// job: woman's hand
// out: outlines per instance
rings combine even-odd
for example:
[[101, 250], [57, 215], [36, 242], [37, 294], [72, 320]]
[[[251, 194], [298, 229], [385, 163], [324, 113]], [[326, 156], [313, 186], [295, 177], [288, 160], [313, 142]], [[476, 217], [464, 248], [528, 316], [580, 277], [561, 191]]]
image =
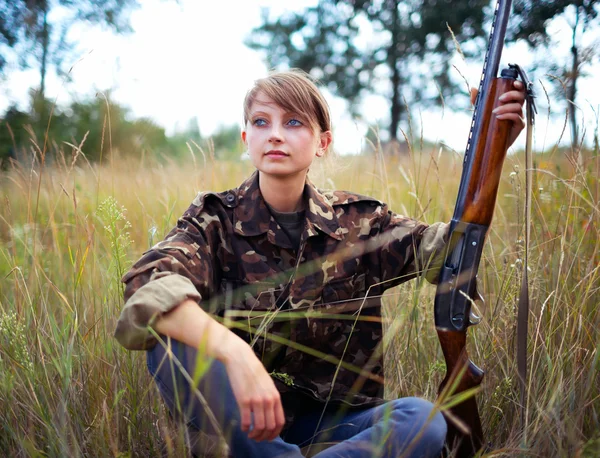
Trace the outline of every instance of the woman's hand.
[[[508, 146], [511, 146], [525, 127], [525, 121], [523, 111], [523, 107], [525, 100], [525, 89], [523, 83], [516, 79], [513, 84], [513, 89], [503, 94], [499, 97], [500, 105], [493, 110], [499, 120], [507, 120], [514, 121], [509, 135]], [[475, 88], [471, 88], [471, 103], [474, 104], [477, 96], [478, 90]]]
[[257, 441], [268, 440], [273, 440], [280, 434], [285, 422], [284, 412], [282, 407], [280, 395], [272, 379], [261, 362], [247, 343], [231, 332], [223, 351], [223, 355], [221, 359], [225, 366], [231, 386], [239, 407], [241, 418], [241, 428], [244, 432], [249, 431], [252, 423], [253, 428], [248, 437]]
[[206, 355], [217, 359], [225, 365], [231, 387], [239, 407], [241, 418], [241, 429], [248, 432], [252, 423], [253, 428], [248, 437], [257, 441], [273, 440], [280, 434], [285, 422], [284, 414], [279, 393], [274, 384], [273, 380], [247, 343], [224, 326], [216, 321], [204, 311], [192, 300], [187, 300], [168, 313], [160, 317], [154, 325], [156, 331], [195, 348], [202, 348]]

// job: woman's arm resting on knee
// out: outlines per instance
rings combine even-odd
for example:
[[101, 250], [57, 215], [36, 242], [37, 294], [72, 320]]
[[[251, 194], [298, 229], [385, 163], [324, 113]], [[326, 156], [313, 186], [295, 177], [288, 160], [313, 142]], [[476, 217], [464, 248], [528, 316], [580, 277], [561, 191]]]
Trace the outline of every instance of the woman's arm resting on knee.
[[203, 348], [207, 355], [220, 361], [224, 364], [240, 410], [242, 431], [249, 431], [251, 422], [251, 413], [254, 414], [253, 430], [248, 436], [257, 441], [274, 439], [279, 435], [284, 425], [285, 420], [280, 397], [272, 379], [249, 345], [238, 336], [212, 318], [192, 300], [186, 300], [171, 311], [158, 318], [153, 327], [159, 333], [170, 337], [194, 348]]

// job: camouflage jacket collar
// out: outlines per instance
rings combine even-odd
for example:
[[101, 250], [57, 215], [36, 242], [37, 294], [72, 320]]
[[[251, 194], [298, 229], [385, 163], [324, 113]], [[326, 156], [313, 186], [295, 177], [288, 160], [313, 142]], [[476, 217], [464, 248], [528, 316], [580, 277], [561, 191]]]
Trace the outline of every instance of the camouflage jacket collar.
[[[254, 236], [266, 233], [271, 243], [288, 248], [292, 246], [283, 230], [279, 229], [266, 204], [260, 191], [258, 171], [254, 173], [240, 185], [235, 196], [237, 203], [234, 210], [234, 231], [243, 236]], [[307, 177], [304, 191], [306, 223], [303, 238], [310, 237], [318, 234], [318, 230], [337, 240], [342, 240], [342, 230], [334, 210], [327, 197], [318, 190]]]

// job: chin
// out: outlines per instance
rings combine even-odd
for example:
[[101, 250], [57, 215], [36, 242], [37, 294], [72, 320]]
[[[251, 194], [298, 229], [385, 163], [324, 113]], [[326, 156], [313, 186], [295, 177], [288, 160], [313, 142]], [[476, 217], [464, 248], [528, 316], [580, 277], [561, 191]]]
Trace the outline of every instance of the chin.
[[302, 169], [291, 169], [288, 167], [256, 167], [262, 175], [263, 174], [278, 178], [283, 178], [287, 177], [296, 176], [300, 174], [304, 174], [304, 175], [308, 172], [308, 168]]

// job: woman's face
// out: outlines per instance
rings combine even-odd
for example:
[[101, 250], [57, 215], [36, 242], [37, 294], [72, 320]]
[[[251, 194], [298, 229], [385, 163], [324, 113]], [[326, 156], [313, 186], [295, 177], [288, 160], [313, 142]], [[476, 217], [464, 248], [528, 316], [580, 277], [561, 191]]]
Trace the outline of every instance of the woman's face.
[[316, 133], [305, 118], [296, 113], [287, 111], [279, 106], [270, 98], [260, 91], [251, 106], [246, 128], [242, 133], [242, 139], [247, 147], [251, 159], [254, 165], [261, 173], [281, 178], [302, 174], [306, 174], [315, 156], [322, 156], [331, 142], [331, 132]]

